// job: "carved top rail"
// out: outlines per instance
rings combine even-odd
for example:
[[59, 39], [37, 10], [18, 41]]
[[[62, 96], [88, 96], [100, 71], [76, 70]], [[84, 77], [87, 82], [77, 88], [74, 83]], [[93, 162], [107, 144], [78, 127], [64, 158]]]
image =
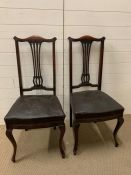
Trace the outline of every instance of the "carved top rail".
[[37, 43], [46, 42], [52, 42], [58, 40], [56, 39], [58, 38], [54, 37], [50, 39], [47, 39], [40, 36], [34, 35], [31, 36], [23, 39], [22, 39], [15, 36], [14, 35], [14, 39], [15, 41], [24, 42], [29, 42], [33, 43], [36, 42], [34, 43], [39, 42]]
[[105, 40], [105, 37], [97, 38], [93, 37], [89, 35], [84, 35], [84, 36], [77, 38], [68, 37], [69, 40], [73, 42], [80, 42], [78, 41], [85, 42], [83, 41], [87, 42], [88, 41], [89, 42], [90, 41], [94, 42], [92, 41], [98, 41]]

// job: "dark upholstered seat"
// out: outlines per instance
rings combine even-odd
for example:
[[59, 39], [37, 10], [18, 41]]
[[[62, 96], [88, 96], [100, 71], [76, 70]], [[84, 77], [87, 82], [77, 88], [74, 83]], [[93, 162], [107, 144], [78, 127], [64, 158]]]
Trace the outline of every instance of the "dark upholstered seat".
[[105, 93], [99, 90], [88, 90], [90, 91], [85, 91], [72, 93], [71, 98], [71, 103], [73, 112], [75, 115], [75, 117], [80, 117], [80, 119], [82, 115], [92, 117], [97, 115], [97, 117], [100, 116], [100, 117], [106, 113], [106, 117], [108, 115], [114, 115], [116, 114], [124, 111], [124, 109], [121, 105], [108, 95]]
[[[18, 123], [22, 124], [22, 122], [26, 122], [26, 123], [31, 121], [31, 123], [49, 121], [49, 122], [53, 120], [62, 120], [65, 116], [65, 114], [64, 114], [60, 103], [57, 97], [53, 95], [29, 95], [25, 96], [22, 96], [18, 98], [8, 113], [5, 118], [5, 122], [11, 123], [15, 121], [18, 125]], [[49, 119], [53, 119], [51, 120]]]

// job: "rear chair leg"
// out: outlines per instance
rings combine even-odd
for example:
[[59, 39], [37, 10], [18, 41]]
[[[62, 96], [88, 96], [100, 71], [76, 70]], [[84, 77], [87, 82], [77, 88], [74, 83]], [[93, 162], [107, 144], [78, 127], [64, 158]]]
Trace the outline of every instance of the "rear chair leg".
[[65, 131], [65, 125], [61, 126], [59, 126], [60, 132], [59, 144], [59, 148], [63, 159], [64, 157], [65, 159], [65, 154], [63, 146], [63, 139]]
[[17, 147], [16, 142], [14, 138], [12, 133], [12, 129], [7, 129], [6, 131], [6, 135], [12, 144], [14, 149], [13, 155], [11, 160], [14, 162], [15, 162], [15, 159]]
[[124, 122], [124, 118], [122, 117], [118, 117], [117, 122], [117, 124], [113, 133], [115, 143], [115, 147], [118, 147], [119, 143], [118, 145], [117, 139], [117, 135], [118, 131]]

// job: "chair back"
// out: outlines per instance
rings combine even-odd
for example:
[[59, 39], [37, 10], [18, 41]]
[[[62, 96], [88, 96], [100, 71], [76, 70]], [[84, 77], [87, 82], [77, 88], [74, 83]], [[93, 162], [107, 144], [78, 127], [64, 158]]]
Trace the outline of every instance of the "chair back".
[[[95, 38], [91, 36], [86, 35], [79, 38], [73, 38], [69, 37], [69, 65], [70, 83], [70, 93], [72, 93], [72, 90], [78, 88], [86, 86], [97, 87], [99, 91], [100, 90], [101, 90], [102, 75], [103, 59], [104, 47], [104, 43], [105, 37], [99, 38]], [[72, 46], [73, 42], [80, 42], [80, 43], [82, 47], [82, 69], [81, 80], [80, 84], [74, 85], [73, 84], [73, 51]], [[92, 84], [90, 81], [90, 71], [89, 67], [91, 47], [94, 42], [100, 43], [100, 47], [99, 62], [98, 79], [98, 80], [97, 84]]]
[[[56, 37], [55, 37], [51, 39], [46, 39], [39, 36], [33, 36], [26, 38], [22, 39], [15, 36], [14, 38], [15, 42], [16, 50], [17, 63], [18, 69], [19, 85], [20, 89], [20, 95], [22, 96], [24, 91], [29, 91], [41, 89], [49, 91], [53, 91], [53, 94], [56, 95], [56, 74], [55, 57], [55, 45]], [[21, 42], [26, 42], [30, 45], [30, 49], [32, 57], [33, 71], [34, 73], [32, 81], [33, 81], [33, 86], [29, 88], [23, 88], [22, 70], [21, 65], [20, 52], [19, 43]], [[44, 82], [41, 71], [41, 45], [45, 43], [51, 43], [52, 45], [52, 52], [53, 70], [53, 87], [46, 87], [44, 84]]]

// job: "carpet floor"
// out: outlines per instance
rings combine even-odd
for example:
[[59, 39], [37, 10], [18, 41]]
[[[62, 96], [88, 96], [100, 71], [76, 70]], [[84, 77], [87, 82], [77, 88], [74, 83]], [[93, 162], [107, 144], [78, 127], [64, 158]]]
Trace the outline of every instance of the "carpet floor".
[[0, 125], [0, 175], [131, 175], [131, 116], [125, 116], [125, 123], [119, 131], [118, 135], [119, 147], [117, 148], [114, 147], [114, 143], [112, 135], [112, 132], [116, 124], [115, 120], [105, 122], [84, 124], [80, 125], [79, 136], [79, 146], [78, 153], [75, 157], [72, 152], [73, 146], [73, 134], [68, 122], [66, 124], [66, 133], [64, 137], [64, 143], [66, 151], [66, 158], [62, 159], [59, 152], [58, 146], [59, 130], [57, 129], [55, 130], [51, 128], [45, 129], [39, 129], [26, 131], [22, 130], [14, 130], [13, 134], [17, 142], [18, 147], [16, 157], [16, 163], [12, 163], [11, 159], [12, 153], [12, 146], [8, 139], [6, 138], [5, 133], [5, 126]]

